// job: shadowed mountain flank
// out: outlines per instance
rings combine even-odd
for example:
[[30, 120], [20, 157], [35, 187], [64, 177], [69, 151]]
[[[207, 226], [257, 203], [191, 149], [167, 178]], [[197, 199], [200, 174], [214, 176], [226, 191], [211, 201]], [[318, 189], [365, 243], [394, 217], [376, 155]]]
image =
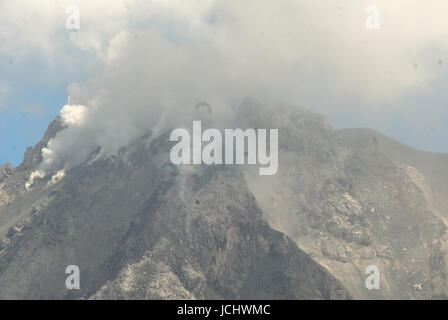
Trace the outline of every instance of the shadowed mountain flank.
[[[115, 156], [104, 159], [93, 156], [82, 164], [67, 171], [62, 180], [54, 182], [51, 176], [36, 178], [32, 186], [25, 190], [22, 185], [26, 180], [17, 177], [32, 172], [24, 167], [13, 169], [6, 167], [2, 169], [9, 175], [4, 184], [8, 190], [10, 181], [20, 181], [20, 191], [15, 196], [5, 200], [0, 210], [0, 299], [41, 299], [294, 299], [346, 299], [351, 297], [343, 285], [306, 254], [287, 236], [270, 228], [262, 218], [262, 213], [239, 168], [223, 166], [178, 167], [170, 163], [168, 135], [162, 135], [149, 143], [147, 136], [124, 148]], [[81, 278], [81, 290], [67, 290], [65, 269], [69, 265], [79, 266]]]
[[[112, 156], [101, 156], [101, 150], [97, 150], [81, 164], [63, 172], [36, 176], [32, 184], [25, 186], [42, 159], [40, 155], [49, 140], [63, 128], [54, 121], [42, 142], [28, 151], [23, 164], [16, 168], [6, 165], [0, 167], [0, 298], [115, 299], [346, 299], [436, 299], [447, 297], [447, 213], [446, 156], [418, 151], [369, 129], [332, 130], [323, 116], [287, 104], [268, 105], [247, 98], [224, 125], [236, 128], [278, 128], [278, 173], [272, 176], [259, 176], [258, 165], [172, 165], [169, 154], [173, 143], [169, 141], [169, 132], [141, 137]], [[65, 268], [69, 265], [79, 265], [81, 276], [81, 290], [67, 290]], [[365, 284], [367, 266], [376, 265], [380, 271], [380, 290], [368, 290]], [[212, 115], [206, 114], [210, 123], [218, 123]]]

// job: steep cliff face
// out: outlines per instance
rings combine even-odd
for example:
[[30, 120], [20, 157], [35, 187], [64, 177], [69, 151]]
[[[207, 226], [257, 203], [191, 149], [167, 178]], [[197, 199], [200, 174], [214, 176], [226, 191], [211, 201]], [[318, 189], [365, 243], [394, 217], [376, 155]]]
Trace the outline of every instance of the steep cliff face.
[[[373, 136], [361, 135], [356, 131], [333, 131], [320, 116], [286, 106], [282, 106], [262, 121], [255, 119], [251, 126], [279, 126], [280, 138], [279, 163], [279, 173], [267, 180], [260, 177], [249, 166], [245, 172], [247, 180], [264, 213], [264, 217], [272, 227], [289, 235], [306, 252], [326, 268], [348, 288], [355, 298], [371, 299], [382, 298], [424, 299], [446, 297], [447, 291], [447, 237], [443, 206], [435, 205], [437, 187], [403, 157], [400, 164], [386, 151]], [[371, 264], [380, 268], [380, 290], [368, 290], [365, 285], [365, 270]], [[260, 105], [258, 114], [268, 114], [270, 109]]]
[[[28, 189], [22, 186], [35, 166], [32, 160], [11, 172], [5, 183], [9, 189], [11, 181], [20, 181], [16, 195], [5, 201], [0, 211], [0, 298], [53, 299], [171, 299], [176, 298], [199, 299], [211, 298], [322, 299], [345, 299], [351, 297], [342, 284], [308, 256], [287, 236], [270, 228], [262, 219], [262, 214], [256, 200], [248, 189], [243, 175], [238, 168], [222, 166], [210, 167], [178, 167], [170, 164], [168, 136], [164, 135], [149, 143], [147, 136], [120, 151], [119, 155], [106, 159], [96, 159], [95, 154], [83, 164], [67, 171], [60, 182], [53, 177], [37, 178]], [[65, 286], [66, 277], [65, 270], [68, 265], [76, 265], [80, 268], [81, 289], [69, 291]]]

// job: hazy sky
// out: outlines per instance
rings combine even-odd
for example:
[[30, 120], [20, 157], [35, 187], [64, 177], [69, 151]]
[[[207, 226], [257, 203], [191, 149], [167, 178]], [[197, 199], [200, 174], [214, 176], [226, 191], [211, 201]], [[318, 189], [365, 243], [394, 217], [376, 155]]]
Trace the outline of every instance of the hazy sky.
[[[9, 161], [16, 165], [21, 161], [26, 146], [35, 144], [41, 137], [50, 120], [67, 104], [64, 115], [69, 126], [50, 146], [44, 155], [47, 166], [66, 166], [77, 162], [98, 146], [112, 153], [156, 124], [170, 124], [173, 109], [179, 114], [188, 113], [196, 101], [209, 101], [225, 110], [233, 101], [245, 96], [278, 100], [305, 107], [325, 115], [333, 127], [371, 127], [410, 145], [429, 151], [447, 152], [448, 90], [448, 2], [444, 0], [380, 0], [376, 1], [330, 0], [234, 1], [145, 0], [83, 1], [45, 0], [0, 0], [0, 164]], [[71, 4], [80, 9], [80, 31], [66, 29], [67, 8]], [[373, 16], [365, 8], [374, 4], [380, 11], [379, 29], [369, 30], [365, 21]]]

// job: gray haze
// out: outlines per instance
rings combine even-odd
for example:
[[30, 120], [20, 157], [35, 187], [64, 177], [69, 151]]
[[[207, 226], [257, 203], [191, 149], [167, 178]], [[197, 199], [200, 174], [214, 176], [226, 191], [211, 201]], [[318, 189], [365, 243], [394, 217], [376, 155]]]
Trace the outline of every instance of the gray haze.
[[[379, 127], [390, 114], [401, 114], [405, 120], [401, 128], [415, 135], [438, 126], [437, 117], [444, 114], [438, 102], [444, 100], [440, 90], [434, 89], [445, 79], [443, 64], [447, 51], [446, 35], [448, 31], [444, 14], [448, 9], [446, 1], [432, 1], [430, 5], [418, 0], [375, 1], [381, 11], [381, 30], [369, 31], [365, 26], [367, 3], [348, 0], [330, 1], [284, 1], [280, 4], [268, 1], [203, 1], [199, 2], [122, 0], [118, 1], [60, 1], [46, 0], [31, 4], [27, 1], [0, 2], [0, 39], [9, 39], [0, 49], [3, 55], [13, 55], [16, 63], [25, 63], [30, 55], [37, 55], [52, 66], [52, 75], [41, 75], [50, 81], [58, 80], [57, 70], [62, 70], [61, 78], [73, 73], [81, 63], [86, 68], [85, 81], [69, 85], [66, 111], [74, 109], [83, 114], [74, 122], [72, 112], [62, 113], [69, 127], [52, 141], [45, 153], [42, 171], [54, 171], [78, 164], [99, 146], [105, 154], [112, 154], [135, 138], [173, 122], [188, 124], [191, 111], [199, 101], [206, 101], [214, 106], [216, 119], [226, 118], [232, 107], [245, 96], [253, 96], [263, 100], [283, 101], [324, 112], [340, 123], [354, 123], [356, 119], [372, 119]], [[65, 9], [69, 3], [80, 7], [81, 29], [75, 32], [65, 30]], [[428, 113], [410, 104], [410, 94], [425, 95], [432, 91], [435, 102], [424, 108], [433, 108]], [[0, 81], [0, 101], [13, 90], [6, 80]], [[396, 122], [383, 128], [389, 132], [402, 125]], [[90, 61], [79, 60], [79, 56], [94, 57]], [[86, 109], [75, 109], [80, 104]], [[27, 73], [34, 73], [31, 66]]]

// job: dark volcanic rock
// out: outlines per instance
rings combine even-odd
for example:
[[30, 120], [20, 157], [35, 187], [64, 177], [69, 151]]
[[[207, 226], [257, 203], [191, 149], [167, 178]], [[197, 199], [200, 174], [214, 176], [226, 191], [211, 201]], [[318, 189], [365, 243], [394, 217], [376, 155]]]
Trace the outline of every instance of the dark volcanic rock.
[[[154, 140], [148, 150], [145, 138], [122, 150], [119, 155], [108, 159], [91, 160], [68, 171], [61, 182], [52, 184], [48, 178], [38, 180], [30, 189], [0, 212], [0, 298], [53, 299], [91, 298], [96, 299], [170, 299], [174, 298], [201, 299], [207, 298], [322, 299], [345, 299], [351, 297], [340, 283], [302, 251], [287, 236], [270, 228], [262, 219], [261, 211], [255, 199], [248, 189], [243, 175], [238, 168], [222, 167], [175, 167], [169, 161], [167, 136]], [[78, 265], [81, 272], [81, 289], [70, 291], [65, 288], [65, 270], [68, 265]]]
[[[282, 104], [269, 107], [248, 98], [237, 112], [232, 128], [279, 128], [279, 170], [275, 176], [259, 176], [259, 166], [173, 166], [169, 160], [169, 146], [167, 134], [154, 139], [147, 136], [121, 150], [117, 156], [101, 158], [98, 150], [82, 164], [58, 175], [36, 179], [31, 187], [25, 189], [25, 184], [41, 159], [41, 150], [62, 127], [56, 121], [50, 126], [43, 141], [29, 151], [22, 165], [16, 169], [7, 165], [0, 167], [0, 298], [164, 299], [183, 298], [343, 299], [351, 297], [363, 299], [437, 299], [448, 297], [448, 205], [447, 196], [448, 156], [419, 152], [370, 130], [358, 129], [334, 131], [320, 115]], [[73, 263], [81, 269], [81, 290], [70, 291], [65, 288], [65, 268]], [[366, 267], [376, 265], [380, 271], [380, 290], [368, 290], [365, 285]]]

